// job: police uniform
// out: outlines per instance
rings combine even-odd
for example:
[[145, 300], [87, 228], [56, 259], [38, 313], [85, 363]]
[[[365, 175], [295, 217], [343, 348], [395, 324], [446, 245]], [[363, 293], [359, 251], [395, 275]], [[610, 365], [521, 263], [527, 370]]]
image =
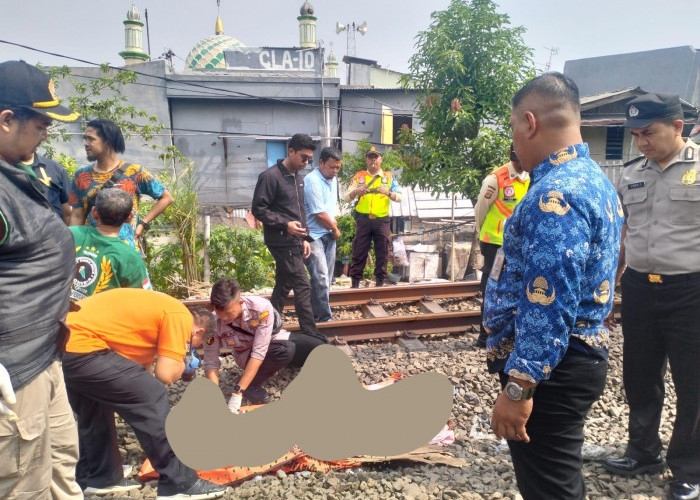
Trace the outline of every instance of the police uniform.
[[[527, 191], [529, 184], [529, 174], [523, 171], [517, 172], [511, 160], [486, 176], [484, 180], [474, 209], [477, 228], [479, 233], [480, 249], [483, 259], [481, 282], [482, 296], [485, 292], [488, 278], [491, 271], [497, 251], [503, 244], [503, 227], [505, 222], [512, 214], [515, 208]], [[480, 328], [480, 334], [477, 343], [481, 347], [485, 346], [486, 332], [482, 324]], [[517, 162], [517, 157], [511, 149], [511, 159]], [[481, 313], [483, 318], [483, 302], [482, 300]]]
[[[617, 183], [617, 189], [625, 209], [627, 230], [624, 242], [624, 250], [627, 268], [622, 277], [622, 328], [624, 339], [623, 380], [630, 408], [628, 445], [624, 457], [608, 459], [605, 467], [612, 472], [633, 473], [656, 466], [663, 468], [660, 456], [662, 442], [658, 434], [664, 398], [664, 375], [668, 359], [677, 395], [677, 413], [666, 456], [667, 463], [673, 473], [672, 498], [697, 498], [697, 485], [700, 480], [700, 378], [697, 373], [700, 360], [700, 147], [688, 139], [667, 166], [663, 169], [652, 159], [641, 157], [628, 163]], [[644, 128], [658, 118], [669, 116], [671, 110], [682, 113], [677, 96], [650, 94], [631, 100], [627, 108], [627, 127]]]
[[[389, 196], [377, 192], [377, 188], [384, 188], [396, 196], [394, 201], [401, 202], [401, 190], [391, 172], [386, 172], [380, 169], [378, 173], [373, 175], [366, 170], [359, 171], [353, 178], [344, 200], [348, 201], [352, 199], [351, 192], [360, 186], [367, 187], [367, 193], [359, 197], [358, 201], [355, 206], [356, 224], [356, 231], [352, 247], [352, 257], [349, 272], [354, 287], [358, 286], [364, 270], [372, 241], [374, 245], [376, 262], [374, 272], [377, 286], [381, 286], [385, 281], [387, 273], [387, 262], [391, 237], [389, 210], [391, 200]], [[367, 152], [366, 157], [382, 154], [373, 147]]]

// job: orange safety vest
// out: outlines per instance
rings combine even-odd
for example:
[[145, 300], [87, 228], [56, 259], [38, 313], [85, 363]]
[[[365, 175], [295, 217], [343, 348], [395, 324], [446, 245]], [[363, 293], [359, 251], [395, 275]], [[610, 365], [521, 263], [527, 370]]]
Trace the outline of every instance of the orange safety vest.
[[356, 183], [361, 186], [365, 186], [371, 191], [360, 197], [355, 207], [358, 213], [372, 215], [378, 218], [388, 216], [389, 212], [390, 201], [389, 197], [376, 192], [376, 188], [383, 187], [389, 190], [392, 186], [393, 178], [390, 172], [383, 171], [382, 176], [372, 181], [373, 177], [366, 169], [357, 173], [353, 178], [352, 183]]
[[529, 184], [529, 178], [522, 182], [518, 177], [510, 179], [509, 162], [491, 172], [496, 175], [498, 183], [498, 195], [496, 199], [490, 207], [480, 231], [480, 240], [484, 242], [499, 245], [503, 245], [503, 222], [513, 214], [513, 210], [527, 192]]

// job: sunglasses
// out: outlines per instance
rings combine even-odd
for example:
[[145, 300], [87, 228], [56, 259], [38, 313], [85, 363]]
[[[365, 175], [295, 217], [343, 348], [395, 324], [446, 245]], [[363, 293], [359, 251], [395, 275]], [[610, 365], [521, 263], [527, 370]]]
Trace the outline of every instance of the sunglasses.
[[314, 158], [312, 156], [301, 154], [300, 157], [302, 161], [302, 162], [307, 163]]

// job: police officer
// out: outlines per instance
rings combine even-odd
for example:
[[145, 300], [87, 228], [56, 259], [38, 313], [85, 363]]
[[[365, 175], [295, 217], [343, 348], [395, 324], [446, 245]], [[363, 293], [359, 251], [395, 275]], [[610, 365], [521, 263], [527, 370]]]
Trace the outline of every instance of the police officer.
[[356, 219], [356, 231], [352, 249], [352, 258], [349, 270], [353, 288], [358, 288], [366, 263], [371, 243], [374, 240], [375, 255], [376, 259], [374, 272], [377, 286], [383, 286], [387, 274], [386, 270], [391, 236], [389, 215], [389, 207], [390, 201], [400, 202], [402, 197], [401, 191], [392, 173], [383, 171], [381, 167], [383, 156], [373, 145], [367, 152], [365, 158], [367, 169], [359, 172], [353, 177], [344, 199], [347, 203], [358, 197], [355, 207]]
[[[481, 287], [482, 296], [484, 294], [496, 253], [503, 243], [503, 227], [505, 220], [511, 216], [515, 207], [526, 193], [529, 185], [529, 174], [524, 172], [511, 143], [509, 155], [510, 161], [493, 171], [484, 178], [474, 211], [477, 231], [479, 232], [480, 250], [484, 260], [482, 268]], [[485, 347], [487, 334], [482, 324], [480, 327], [480, 334], [476, 343], [477, 347]], [[481, 310], [483, 318], [483, 301]]]
[[697, 368], [700, 357], [700, 208], [700, 148], [690, 140], [683, 140], [683, 113], [678, 95], [650, 93], [633, 99], [626, 106], [626, 123], [642, 156], [627, 163], [617, 185], [626, 215], [618, 272], [628, 265], [622, 277], [623, 382], [630, 409], [627, 449], [623, 457], [606, 459], [605, 468], [610, 472], [629, 476], [663, 471], [665, 465], [660, 454], [663, 445], [658, 434], [664, 397], [664, 376], [668, 359], [677, 395], [677, 409], [672, 436], [665, 457], [673, 475], [669, 499], [684, 500], [698, 498], [700, 477], [700, 379]]

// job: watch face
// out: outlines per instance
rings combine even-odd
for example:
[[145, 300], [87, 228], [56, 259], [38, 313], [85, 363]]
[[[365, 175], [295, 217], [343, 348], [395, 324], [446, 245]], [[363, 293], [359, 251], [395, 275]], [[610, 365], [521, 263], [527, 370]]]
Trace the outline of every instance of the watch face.
[[513, 400], [520, 400], [522, 396], [522, 388], [517, 384], [513, 382], [509, 382], [506, 386], [506, 392], [509, 398]]

